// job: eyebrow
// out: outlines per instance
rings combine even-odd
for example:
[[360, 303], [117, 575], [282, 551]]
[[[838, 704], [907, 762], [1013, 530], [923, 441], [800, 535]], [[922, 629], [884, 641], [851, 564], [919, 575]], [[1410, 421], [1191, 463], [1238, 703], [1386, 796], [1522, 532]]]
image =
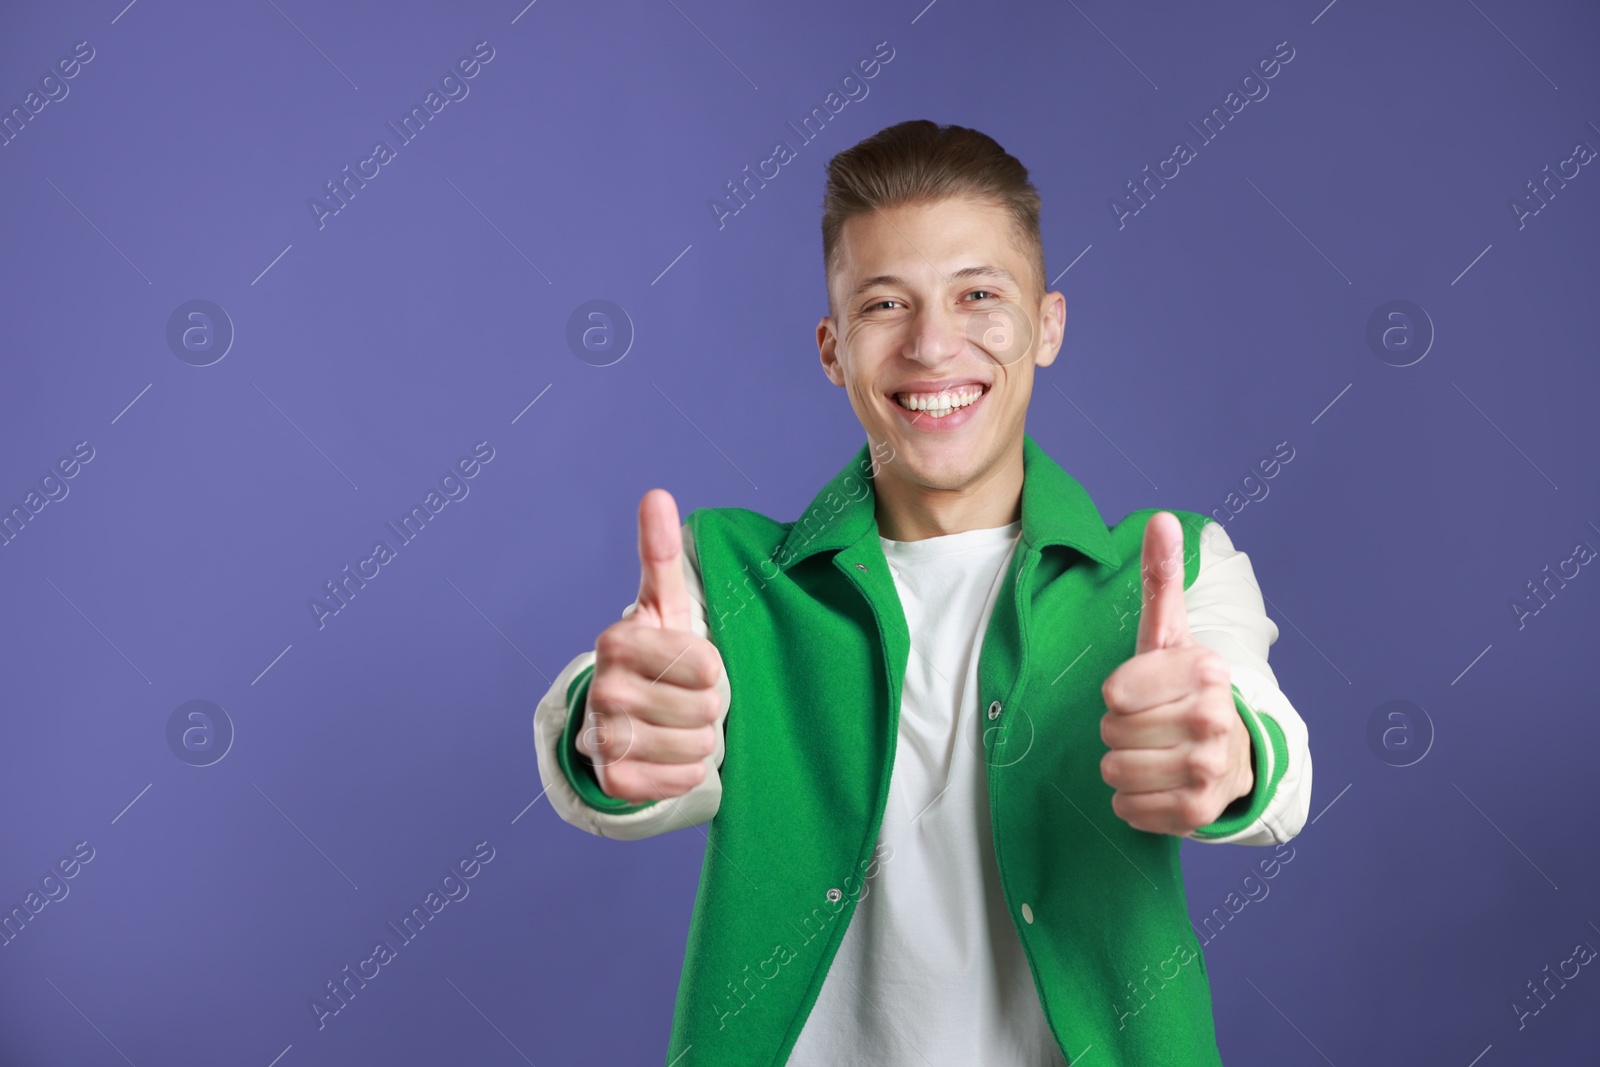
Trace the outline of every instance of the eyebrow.
[[[1015, 287], [1020, 288], [1014, 276], [1008, 271], [1000, 267], [989, 265], [974, 265], [958, 269], [947, 276], [950, 281], [960, 281], [977, 278], [993, 278], [1003, 280]], [[896, 286], [909, 284], [903, 278], [890, 274], [883, 274], [866, 279], [855, 287], [848, 296], [852, 300], [869, 290], [883, 285]]]

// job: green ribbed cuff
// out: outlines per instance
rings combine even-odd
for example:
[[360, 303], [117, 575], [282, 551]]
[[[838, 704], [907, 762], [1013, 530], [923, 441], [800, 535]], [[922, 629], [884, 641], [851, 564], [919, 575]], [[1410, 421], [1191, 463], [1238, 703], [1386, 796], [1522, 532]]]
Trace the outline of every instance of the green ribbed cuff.
[[576, 748], [576, 741], [585, 717], [587, 691], [594, 671], [592, 662], [577, 674], [569, 685], [567, 696], [568, 715], [557, 750], [558, 762], [565, 777], [579, 797], [591, 807], [612, 814], [628, 814], [645, 809], [659, 802], [655, 800], [636, 803], [610, 796], [603, 792], [595, 775], [592, 761]]
[[1287, 744], [1280, 726], [1269, 716], [1259, 713], [1245, 702], [1236, 684], [1232, 689], [1234, 703], [1250, 735], [1253, 758], [1254, 780], [1251, 791], [1232, 802], [1215, 821], [1193, 831], [1190, 836], [1199, 839], [1212, 839], [1228, 836], [1244, 829], [1257, 820], [1268, 806], [1287, 767], [1288, 761]]

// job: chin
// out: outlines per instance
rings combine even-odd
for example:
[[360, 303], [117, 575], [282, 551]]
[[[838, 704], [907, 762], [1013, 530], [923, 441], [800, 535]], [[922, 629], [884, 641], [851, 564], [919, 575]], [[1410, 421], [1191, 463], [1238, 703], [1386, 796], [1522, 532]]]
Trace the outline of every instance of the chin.
[[927, 488], [946, 490], [958, 489], [968, 484], [981, 468], [981, 457], [970, 443], [924, 439], [909, 442], [899, 450], [897, 461], [903, 466], [909, 480]]

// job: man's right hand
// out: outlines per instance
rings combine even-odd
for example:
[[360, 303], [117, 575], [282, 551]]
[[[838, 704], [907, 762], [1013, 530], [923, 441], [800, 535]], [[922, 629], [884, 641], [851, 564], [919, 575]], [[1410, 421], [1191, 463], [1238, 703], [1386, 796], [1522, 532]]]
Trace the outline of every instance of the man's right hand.
[[716, 752], [722, 699], [715, 686], [726, 671], [715, 645], [691, 632], [691, 603], [685, 582], [680, 520], [674, 499], [665, 489], [651, 489], [641, 500], [639, 512], [640, 589], [635, 610], [602, 632], [596, 642], [596, 666], [587, 692], [585, 723], [575, 746], [592, 761], [599, 785], [606, 795], [635, 803], [681, 796], [703, 781], [708, 770], [704, 758]]

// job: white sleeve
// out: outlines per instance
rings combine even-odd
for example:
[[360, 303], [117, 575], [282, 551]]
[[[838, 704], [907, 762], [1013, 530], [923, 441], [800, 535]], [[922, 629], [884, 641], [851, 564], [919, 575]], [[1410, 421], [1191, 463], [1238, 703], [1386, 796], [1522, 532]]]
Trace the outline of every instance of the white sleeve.
[[[1232, 684], [1257, 720], [1244, 715], [1254, 738], [1269, 740], [1258, 754], [1256, 789], [1273, 789], [1264, 810], [1249, 825], [1221, 836], [1189, 837], [1196, 841], [1266, 846], [1291, 840], [1303, 829], [1309, 810], [1312, 785], [1312, 766], [1306, 724], [1280, 689], [1268, 661], [1268, 648], [1279, 636], [1278, 627], [1266, 614], [1262, 595], [1247, 554], [1236, 549], [1221, 525], [1213, 521], [1201, 528], [1199, 573], [1183, 597], [1193, 639], [1223, 656], [1229, 664]], [[1262, 720], [1268, 717], [1282, 734], [1283, 752], [1270, 742], [1270, 732]], [[1261, 780], [1261, 754], [1265, 756], [1266, 781]]]
[[[717, 737], [715, 752], [705, 758], [707, 773], [699, 784], [681, 796], [653, 802], [639, 809], [620, 812], [606, 811], [585, 801], [567, 777], [557, 757], [569, 716], [575, 712], [566, 702], [571, 681], [595, 662], [595, 653], [592, 648], [569, 661], [540, 700], [534, 713], [533, 728], [539, 773], [552, 807], [563, 820], [597, 836], [634, 841], [670, 830], [708, 822], [717, 812], [721, 799], [720, 766], [724, 757], [723, 727], [732, 696], [725, 669], [716, 686], [722, 706], [716, 721]], [[689, 529], [686, 523], [682, 527], [686, 586], [691, 600], [691, 632], [709, 641], [706, 606], [697, 555]], [[624, 619], [638, 609], [637, 599], [622, 611]]]

